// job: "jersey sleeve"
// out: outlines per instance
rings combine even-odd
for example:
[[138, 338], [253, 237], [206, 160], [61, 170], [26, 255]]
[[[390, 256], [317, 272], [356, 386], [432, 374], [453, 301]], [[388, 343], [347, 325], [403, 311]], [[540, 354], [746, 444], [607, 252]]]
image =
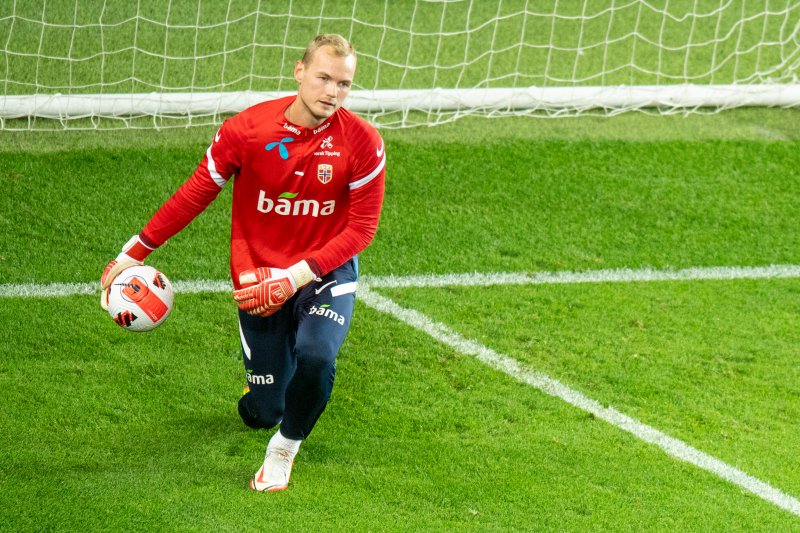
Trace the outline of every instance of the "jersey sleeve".
[[216, 198], [224, 186], [241, 168], [241, 149], [246, 141], [246, 129], [242, 126], [243, 120], [238, 115], [225, 121], [215, 135], [201, 162], [189, 178], [157, 211], [144, 227], [139, 236], [143, 243], [154, 250], [183, 229]]
[[310, 265], [320, 275], [325, 275], [365, 249], [371, 242], [377, 230], [384, 196], [386, 157], [384, 142], [375, 129], [365, 124], [363, 128], [350, 140], [354, 161], [352, 175], [349, 181], [349, 206], [347, 223], [343, 231], [310, 256]]

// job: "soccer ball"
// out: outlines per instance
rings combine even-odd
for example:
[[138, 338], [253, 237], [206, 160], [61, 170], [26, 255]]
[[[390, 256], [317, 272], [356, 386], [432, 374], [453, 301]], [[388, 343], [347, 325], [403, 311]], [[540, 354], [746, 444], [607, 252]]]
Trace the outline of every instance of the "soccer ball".
[[151, 266], [142, 265], [127, 268], [118, 275], [108, 289], [108, 312], [116, 323], [121, 327], [130, 331], [140, 332], [149, 331], [155, 328], [165, 321], [172, 310], [174, 296], [173, 289], [170, 282], [164, 274]]

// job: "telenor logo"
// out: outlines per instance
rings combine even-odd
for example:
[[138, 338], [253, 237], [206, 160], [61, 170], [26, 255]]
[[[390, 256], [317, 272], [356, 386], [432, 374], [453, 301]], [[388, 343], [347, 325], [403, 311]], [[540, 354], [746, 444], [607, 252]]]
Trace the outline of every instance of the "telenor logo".
[[280, 157], [285, 160], [287, 160], [289, 156], [288, 150], [284, 145], [284, 143], [289, 143], [295, 140], [291, 137], [283, 137], [280, 141], [272, 142], [266, 145], [265, 150], [270, 151], [277, 146], [279, 150]]

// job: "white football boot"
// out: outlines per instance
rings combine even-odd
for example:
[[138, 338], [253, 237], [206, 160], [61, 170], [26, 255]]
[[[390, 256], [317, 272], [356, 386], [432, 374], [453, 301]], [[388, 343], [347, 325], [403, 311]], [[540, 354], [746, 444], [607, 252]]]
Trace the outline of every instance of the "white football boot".
[[293, 455], [287, 450], [279, 448], [268, 448], [264, 462], [260, 469], [256, 473], [250, 482], [250, 489], [261, 492], [265, 491], [272, 492], [283, 490], [287, 488], [293, 464]]

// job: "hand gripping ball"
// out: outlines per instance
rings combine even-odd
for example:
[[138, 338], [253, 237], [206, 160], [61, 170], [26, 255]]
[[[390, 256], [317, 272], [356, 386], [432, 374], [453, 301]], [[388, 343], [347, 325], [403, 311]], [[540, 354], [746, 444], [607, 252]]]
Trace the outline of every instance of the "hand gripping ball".
[[141, 332], [152, 330], [164, 322], [172, 311], [174, 296], [173, 289], [169, 280], [164, 274], [151, 266], [143, 265], [128, 267], [118, 275], [108, 289], [108, 312], [116, 323], [121, 327], [130, 331]]

